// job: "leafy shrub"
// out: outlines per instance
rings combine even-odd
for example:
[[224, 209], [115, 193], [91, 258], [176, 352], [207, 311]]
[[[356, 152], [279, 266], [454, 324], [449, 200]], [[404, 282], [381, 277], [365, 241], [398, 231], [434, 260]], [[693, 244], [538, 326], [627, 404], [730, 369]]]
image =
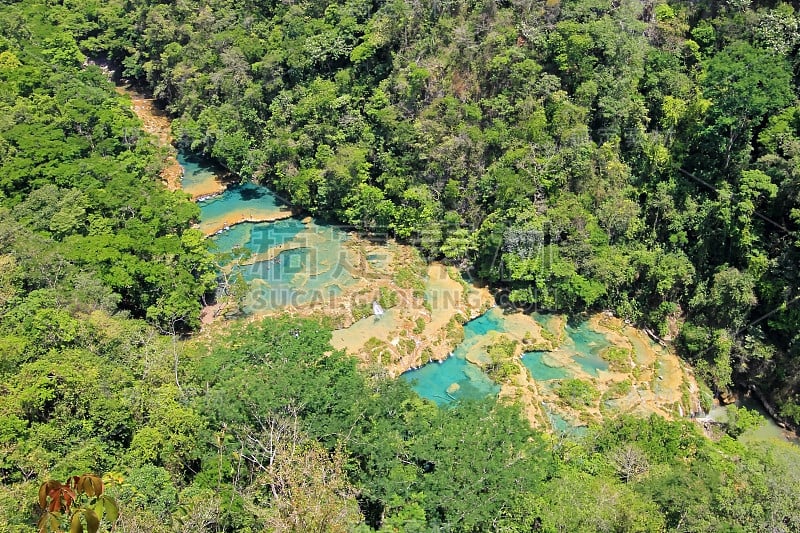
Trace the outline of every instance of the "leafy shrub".
[[577, 379], [568, 379], [561, 382], [556, 391], [559, 397], [565, 401], [570, 406], [574, 408], [585, 407], [594, 403], [599, 398], [599, 392], [593, 384]]

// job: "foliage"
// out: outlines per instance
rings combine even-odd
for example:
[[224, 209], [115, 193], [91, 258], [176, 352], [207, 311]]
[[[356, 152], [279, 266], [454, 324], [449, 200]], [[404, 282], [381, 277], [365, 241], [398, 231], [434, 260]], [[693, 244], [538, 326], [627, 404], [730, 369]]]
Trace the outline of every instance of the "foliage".
[[764, 419], [757, 411], [748, 409], [744, 407], [740, 408], [732, 404], [726, 407], [726, 415], [725, 430], [730, 436], [735, 438], [749, 430], [757, 428], [765, 423]]
[[379, 291], [379, 295], [378, 303], [385, 309], [390, 308], [398, 304], [398, 297], [397, 293], [385, 287], [380, 287]]
[[630, 379], [626, 379], [620, 382], [616, 382], [611, 386], [610, 386], [606, 394], [612, 398], [620, 398], [626, 396], [630, 392], [632, 388], [632, 384]]
[[630, 369], [631, 361], [631, 351], [627, 349], [617, 346], [613, 346], [606, 349], [601, 352], [601, 357], [609, 363], [609, 368], [614, 371], [626, 372]]
[[489, 347], [488, 352], [490, 362], [486, 369], [487, 373], [495, 382], [500, 383], [507, 382], [514, 376], [520, 373], [520, 368], [515, 359], [518, 342], [501, 335], [497, 337], [494, 343]]
[[[29, 504], [38, 482], [76, 472], [121, 470], [127, 483], [108, 489], [122, 505], [121, 528], [133, 531], [253, 531], [271, 529], [510, 531], [760, 531], [800, 529], [798, 452], [776, 444], [744, 444], [728, 436], [710, 442], [690, 422], [624, 416], [593, 427], [582, 440], [554, 439], [529, 428], [517, 407], [486, 401], [442, 409], [415, 396], [403, 382], [360, 373], [354, 360], [330, 347], [330, 323], [282, 316], [183, 341], [177, 338], [197, 328], [201, 299], [216, 287], [217, 267], [194, 223], [198, 207], [159, 184], [160, 156], [102, 70], [85, 58], [106, 58], [117, 71], [150, 90], [171, 116], [178, 144], [212, 157], [242, 177], [267, 182], [301, 210], [414, 243], [421, 252], [394, 276], [397, 286], [424, 296], [425, 257], [443, 258], [503, 290], [513, 303], [576, 313], [604, 309], [675, 338], [682, 353], [717, 393], [739, 384], [757, 388], [788, 419], [798, 421], [797, 323], [800, 121], [795, 80], [800, 67], [796, 13], [789, 4], [738, 1], [725, 3], [557, 2], [360, 1], [231, 3], [218, 0], [71, 2], [28, 1], [0, 3], [0, 513], [10, 531], [30, 529], [39, 518]], [[599, 394], [589, 383], [566, 379], [558, 393], [578, 408], [596, 404]], [[448, 342], [463, 337], [460, 316], [447, 325]], [[506, 345], [495, 349], [500, 375], [508, 377]], [[737, 411], [732, 434], [750, 425], [750, 415]], [[88, 507], [77, 519], [89, 529], [95, 520]]]
[[[676, 319], [693, 327], [728, 331], [730, 356], [684, 344], [687, 358], [703, 361], [718, 392], [736, 382], [759, 387], [779, 405], [792, 401], [794, 384], [787, 380], [796, 351], [794, 291], [798, 259], [796, 148], [800, 138], [792, 79], [798, 68], [798, 18], [792, 5], [735, 2], [722, 5], [624, 2], [616, 8], [585, 0], [570, 0], [534, 9], [531, 3], [409, 2], [268, 2], [259, 8], [193, 0], [178, 4], [113, 0], [106, 7], [50, 6], [49, 18], [38, 15], [37, 1], [28, 10], [35, 31], [53, 19], [66, 20], [62, 33], [40, 39], [43, 58], [74, 66], [83, 54], [106, 55], [130, 77], [149, 88], [175, 119], [174, 130], [181, 145], [211, 156], [239, 175], [263, 181], [287, 196], [298, 209], [413, 242], [428, 257], [441, 257], [508, 291], [511, 303], [567, 312], [607, 309], [668, 336]], [[137, 311], [161, 323], [192, 323], [193, 311], [181, 295], [198, 296], [182, 287], [171, 296], [155, 296], [132, 272], [146, 267], [137, 262], [104, 274], [125, 306], [138, 298]], [[29, 124], [13, 126], [4, 158], [6, 188], [22, 184], [18, 149], [30, 150], [30, 161], [60, 142], [55, 131], [38, 127], [34, 147]], [[93, 209], [68, 181], [56, 192], [69, 202], [49, 201], [54, 220], [39, 230], [57, 239], [74, 224], [91, 225]], [[61, 158], [100, 146], [95, 132], [106, 119], [74, 120], [80, 113], [58, 100], [38, 107], [56, 106], [83, 132]], [[31, 66], [20, 49], [2, 50], [2, 77], [11, 90], [28, 90]], [[424, 272], [411, 265], [396, 274], [396, 284], [422, 295]], [[752, 356], [744, 334], [762, 338], [773, 358]], [[119, 154], [132, 139], [102, 144], [104, 150]], [[35, 190], [51, 168], [32, 173]], [[164, 283], [160, 271], [147, 276], [148, 283]]]
[[558, 386], [557, 393], [559, 397], [572, 407], [577, 408], [593, 405], [599, 396], [599, 391], [590, 383], [576, 378], [572, 378], [561, 381]]
[[38, 523], [39, 532], [58, 531], [68, 527], [71, 533], [81, 533], [85, 528], [90, 533], [97, 533], [103, 521], [107, 522], [113, 527], [119, 515], [119, 509], [114, 499], [105, 494], [104, 484], [100, 477], [90, 474], [86, 474], [79, 476], [73, 476], [64, 483], [54, 480], [45, 481], [40, 487], [38, 497], [39, 505], [44, 511]]

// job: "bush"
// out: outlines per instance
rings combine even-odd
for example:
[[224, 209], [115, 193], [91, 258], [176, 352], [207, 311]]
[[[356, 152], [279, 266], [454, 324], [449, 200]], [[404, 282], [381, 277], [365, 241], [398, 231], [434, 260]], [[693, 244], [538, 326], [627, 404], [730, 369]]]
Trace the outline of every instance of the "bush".
[[744, 407], [740, 408], [734, 405], [727, 405], [726, 410], [727, 420], [725, 424], [725, 430], [730, 436], [735, 438], [747, 431], [751, 429], [755, 429], [765, 423], [764, 419], [757, 411], [748, 409]]
[[632, 385], [631, 381], [627, 379], [620, 382], [615, 383], [611, 385], [607, 392], [607, 396], [610, 398], [620, 398], [625, 396], [631, 391]]
[[594, 403], [599, 398], [599, 392], [593, 384], [585, 382], [579, 379], [568, 379], [561, 382], [556, 391], [559, 397], [565, 401], [570, 406], [574, 408], [585, 407]]
[[177, 504], [178, 500], [178, 492], [172, 482], [169, 472], [163, 468], [148, 464], [131, 470], [118, 491], [118, 501], [124, 501], [141, 508], [146, 509], [163, 518], [169, 516]]
[[378, 303], [385, 309], [390, 308], [398, 304], [398, 296], [396, 292], [390, 290], [386, 287], [379, 287], [380, 294], [378, 299]]
[[631, 350], [617, 346], [613, 346], [606, 349], [601, 353], [601, 357], [609, 363], [610, 370], [620, 372], [627, 372], [630, 368], [630, 360]]

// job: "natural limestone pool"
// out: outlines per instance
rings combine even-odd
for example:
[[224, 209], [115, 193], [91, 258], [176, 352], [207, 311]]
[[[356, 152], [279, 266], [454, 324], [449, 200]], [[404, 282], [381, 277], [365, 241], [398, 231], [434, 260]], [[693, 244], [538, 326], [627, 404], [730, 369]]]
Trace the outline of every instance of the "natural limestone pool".
[[[418, 369], [407, 371], [401, 376], [411, 383], [417, 393], [440, 404], [447, 404], [460, 399], [472, 399], [498, 394], [500, 389], [477, 365], [469, 363], [488, 360], [487, 349], [491, 343], [493, 334], [501, 333], [514, 334], [516, 327], [512, 320], [520, 317], [520, 313], [504, 313], [501, 308], [496, 307], [464, 325], [464, 339], [449, 358], [442, 362], [431, 362]], [[595, 376], [602, 371], [608, 371], [609, 365], [600, 355], [603, 349], [611, 345], [610, 341], [601, 333], [591, 330], [587, 321], [565, 326], [560, 345], [554, 350], [526, 352], [520, 360], [535, 381], [545, 381], [565, 379], [573, 375], [558, 356], [566, 357], [586, 373]], [[540, 323], [548, 317], [540, 315], [535, 320]], [[552, 323], [547, 322], [548, 327], [554, 327]]]
[[[558, 431], [577, 425], [576, 418], [604, 416], [592, 405], [578, 412], [565, 408], [555, 393], [562, 380], [576, 378], [594, 385], [603, 393], [599, 401], [623, 412], [684, 416], [680, 403], [698, 404], [698, 389], [690, 373], [673, 353], [654, 344], [644, 333], [605, 313], [591, 316], [588, 322], [568, 325], [562, 316], [546, 314], [503, 314], [496, 308], [484, 314], [493, 296], [484, 288], [467, 283], [453, 269], [437, 263], [427, 264], [427, 272], [421, 275], [425, 289], [422, 297], [406, 285], [398, 286], [397, 270], [413, 262], [416, 250], [399, 244], [348, 241], [348, 235], [333, 228], [328, 235], [310, 220], [298, 220], [269, 189], [256, 185], [229, 186], [224, 172], [203, 158], [173, 151], [168, 118], [156, 110], [153, 101], [123, 86], [117, 90], [131, 96], [133, 110], [160, 145], [171, 148], [162, 177], [168, 189], [185, 191], [201, 205], [200, 228], [214, 239], [218, 251], [248, 251], [230, 254], [228, 272], [237, 267], [251, 283], [248, 310], [257, 311], [256, 296], [280, 287], [291, 296], [312, 287], [326, 289], [329, 295], [349, 290], [350, 302], [337, 308], [324, 301], [313, 310], [346, 317], [342, 328], [334, 331], [332, 342], [337, 349], [345, 349], [365, 363], [379, 362], [394, 374], [440, 359], [404, 374], [402, 379], [414, 381], [416, 390], [440, 404], [451, 404], [454, 400], [497, 395], [519, 402], [533, 425], [543, 424]], [[488, 348], [503, 335], [523, 344], [518, 363], [524, 372], [500, 388], [478, 367]], [[367, 309], [379, 296], [379, 289], [400, 295], [400, 302], [379, 317], [356, 317], [356, 305]], [[601, 355], [606, 345], [629, 349], [631, 371], [611, 371]], [[464, 328], [464, 341], [459, 343], [453, 323], [472, 319]], [[209, 308], [203, 324], [211, 324], [218, 314]], [[540, 349], [544, 339], [551, 345]], [[282, 310], [280, 305], [266, 309]]]
[[[676, 412], [685, 376], [680, 364], [655, 351], [646, 338], [617, 324], [615, 332], [602, 325], [603, 320], [569, 322], [557, 315], [520, 313], [491, 306], [491, 293], [465, 281], [453, 268], [434, 263], [415, 269], [421, 289], [408, 284], [409, 265], [414, 262], [415, 250], [402, 244], [374, 243], [308, 218], [300, 220], [269, 188], [251, 183], [222, 185], [218, 170], [203, 160], [180, 154], [179, 160], [184, 166], [184, 188], [198, 200], [201, 213], [198, 227], [213, 240], [217, 252], [229, 253], [222, 267], [227, 274], [241, 274], [248, 287], [239, 309], [246, 314], [263, 314], [289, 309], [296, 312], [320, 312], [344, 318], [331, 343], [360, 358], [365, 364], [378, 363], [408, 382], [419, 395], [443, 406], [484, 397], [517, 398], [533, 424], [546, 424], [559, 432], [600, 416], [599, 402], [630, 411], [642, 408], [669, 416]], [[598, 399], [598, 404], [579, 411], [566, 407], [556, 393], [562, 380], [579, 379], [591, 384], [604, 394], [627, 376], [611, 371], [602, 353], [610, 346], [628, 346], [632, 355], [631, 365], [644, 368], [625, 397]], [[491, 361], [489, 350], [499, 342], [513, 342], [520, 374], [508, 383], [495, 383], [484, 370]], [[372, 316], [373, 302], [391, 293], [397, 296], [381, 316]], [[453, 332], [461, 330], [463, 321], [463, 340]]]
[[485, 346], [483, 342], [490, 332], [503, 332], [504, 328], [501, 310], [494, 308], [464, 325], [464, 339], [450, 356], [442, 362], [431, 362], [417, 369], [404, 372], [401, 377], [410, 383], [413, 389], [421, 396], [442, 405], [458, 400], [472, 400], [498, 394], [500, 389], [479, 367], [467, 361], [468, 356], [479, 357], [483, 355]]
[[431, 362], [418, 369], [405, 372], [402, 376], [420, 396], [431, 400], [440, 405], [445, 405], [453, 402], [479, 399], [498, 394], [500, 387], [495, 384], [477, 367], [458, 355], [458, 348], [454, 355], [441, 362]]
[[225, 266], [230, 272], [240, 273], [249, 286], [243, 308], [244, 313], [262, 313], [286, 307], [295, 307], [324, 302], [341, 294], [343, 287], [351, 285], [356, 281], [349, 263], [350, 256], [343, 246], [348, 236], [341, 230], [294, 217], [286, 205], [267, 187], [251, 183], [229, 185], [221, 191], [214, 189], [220, 182], [217, 168], [202, 159], [180, 154], [178, 159], [184, 166], [183, 186], [192, 194], [209, 191], [213, 196], [200, 198], [198, 202], [201, 213], [198, 228], [211, 237], [217, 253], [232, 253]]
[[526, 353], [522, 356], [522, 363], [528, 370], [534, 379], [540, 381], [546, 381], [569, 378], [570, 374], [565, 368], [559, 366], [549, 357], [548, 352], [535, 351]]
[[243, 223], [233, 226], [227, 230], [211, 237], [219, 251], [232, 251], [238, 248], [256, 255], [265, 253], [274, 248], [289, 243], [300, 233], [306, 229], [306, 225], [295, 218], [275, 222], [253, 223]]
[[212, 235], [222, 231], [226, 231], [235, 225], [243, 223], [271, 222], [292, 217], [292, 213], [268, 188], [256, 184], [249, 183], [240, 185], [232, 185], [225, 189], [221, 194], [199, 201], [201, 212], [199, 227], [206, 235]]
[[177, 154], [177, 162], [182, 168], [181, 188], [195, 199], [218, 194], [224, 191], [226, 187], [222, 178], [222, 171], [210, 162], [196, 155], [190, 154], [180, 150]]
[[609, 367], [608, 363], [600, 356], [603, 349], [608, 348], [611, 344], [607, 337], [602, 334], [595, 331], [591, 330], [587, 321], [583, 321], [578, 324], [572, 325], [568, 323], [565, 328], [566, 334], [566, 338], [559, 349], [571, 352], [574, 360], [588, 373], [594, 376], [598, 376], [601, 371], [608, 371]]
[[343, 293], [343, 289], [352, 285], [358, 281], [354, 275], [349, 253], [344, 246], [347, 236], [343, 231], [309, 222], [289, 239], [287, 234], [279, 238], [281, 229], [276, 227], [271, 238], [275, 243], [272, 248], [282, 247], [287, 248], [271, 258], [259, 260], [241, 267], [244, 277], [251, 284], [251, 290], [245, 303], [245, 311], [255, 313], [278, 309], [282, 307], [299, 307], [329, 302]]

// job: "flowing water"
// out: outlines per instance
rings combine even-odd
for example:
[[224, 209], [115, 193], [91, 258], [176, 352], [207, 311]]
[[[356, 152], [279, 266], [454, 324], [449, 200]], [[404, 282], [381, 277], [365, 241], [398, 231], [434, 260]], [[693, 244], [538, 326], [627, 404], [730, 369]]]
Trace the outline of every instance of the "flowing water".
[[[229, 185], [220, 193], [220, 169], [199, 158], [179, 153], [179, 161], [184, 167], [183, 187], [193, 196], [216, 195], [200, 199], [201, 217], [199, 228], [211, 236], [218, 252], [232, 252], [229, 269], [241, 273], [249, 288], [244, 301], [244, 312], [253, 313], [326, 302], [341, 294], [342, 290], [360, 280], [353, 263], [357, 261], [346, 248], [347, 234], [340, 230], [293, 217], [285, 204], [267, 188], [256, 184]], [[494, 308], [464, 325], [464, 339], [456, 348], [451, 356], [442, 362], [434, 362], [401, 374], [419, 394], [440, 404], [498, 395], [500, 388], [474, 363], [488, 360], [488, 350], [496, 334], [513, 332], [518, 326], [511, 316], [507, 316], [498, 308]], [[587, 372], [596, 374], [609, 368], [598, 353], [609, 344], [603, 335], [590, 330], [585, 323], [566, 326], [564, 339], [559, 350], [566, 351]], [[442, 266], [431, 266], [425, 296], [432, 310], [430, 321], [443, 324], [453, 315], [437, 311], [449, 308], [448, 299], [464, 298], [462, 285], [450, 278]], [[382, 329], [395, 331], [401, 324], [395, 311], [388, 308], [383, 316], [370, 316], [334, 334], [335, 338], [369, 339]], [[571, 376], [567, 369], [561, 368], [546, 354], [532, 352], [523, 356], [523, 363], [537, 380], [557, 380]], [[387, 269], [393, 256], [388, 250], [384, 253], [373, 252], [366, 256], [366, 261], [377, 271]], [[557, 329], [560, 325], [546, 314], [535, 317], [550, 329]]]

